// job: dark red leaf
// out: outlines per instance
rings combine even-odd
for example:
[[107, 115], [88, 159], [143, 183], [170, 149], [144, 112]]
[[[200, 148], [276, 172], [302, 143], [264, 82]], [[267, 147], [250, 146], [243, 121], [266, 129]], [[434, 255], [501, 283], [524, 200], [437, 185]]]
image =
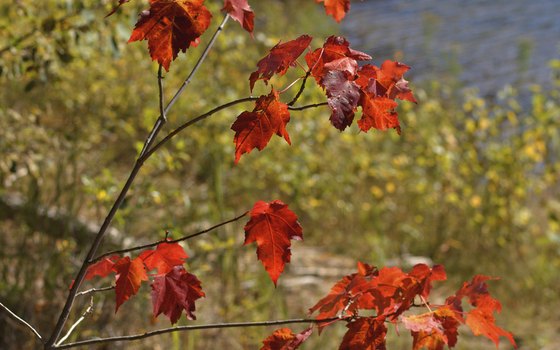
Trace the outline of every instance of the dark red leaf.
[[311, 43], [312, 37], [306, 35], [302, 35], [299, 37], [285, 43], [279, 43], [271, 49], [269, 54], [262, 59], [257, 63], [258, 69], [250, 75], [250, 89], [253, 90], [255, 82], [260, 79], [264, 80], [265, 84], [275, 74], [284, 75], [290, 66], [294, 66], [297, 59], [309, 45]]
[[234, 142], [236, 146], [235, 153], [235, 163], [237, 164], [241, 156], [245, 153], [249, 153], [256, 147], [259, 151], [264, 149], [274, 134], [284, 138], [288, 144], [292, 144], [285, 126], [290, 120], [290, 116], [288, 106], [278, 100], [278, 93], [273, 89], [268, 96], [264, 95], [257, 100], [255, 107], [252, 112], [246, 111], [239, 115], [231, 127], [236, 133], [234, 137]]
[[152, 292], [153, 315], [156, 317], [162, 313], [168, 317], [173, 325], [176, 323], [184, 310], [189, 320], [197, 319], [194, 314], [196, 309], [195, 305], [195, 301], [205, 296], [202, 290], [200, 281], [194, 275], [189, 273], [181, 266], [176, 266], [165, 275], [156, 276], [151, 286]]
[[307, 63], [312, 75], [320, 85], [324, 87], [322, 83], [323, 78], [327, 71], [332, 70], [346, 70], [354, 74], [353, 67], [357, 67], [357, 61], [355, 64], [351, 61], [370, 60], [371, 56], [359, 51], [354, 50], [349, 47], [349, 43], [344, 37], [338, 36], [330, 36], [325, 42], [322, 48], [309, 52], [305, 57]]
[[332, 71], [328, 71], [323, 77], [322, 84], [325, 87], [328, 99], [328, 104], [332, 111], [330, 119], [331, 123], [338, 129], [342, 131], [352, 123], [357, 106], [360, 99], [360, 88], [355, 82], [348, 80], [348, 73], [344, 71], [336, 70]]
[[185, 52], [197, 38], [198, 38], [208, 29], [212, 15], [204, 5], [204, 0], [150, 0], [150, 10], [142, 13], [128, 42], [147, 40], [152, 60], [157, 60], [168, 72], [171, 61], [175, 59], [180, 51]]
[[257, 254], [258, 258], [263, 264], [270, 277], [275, 285], [281, 273], [283, 272], [285, 264], [290, 262], [291, 254], [291, 239], [296, 240], [302, 240], [302, 228], [297, 219], [296, 214], [289, 209], [287, 205], [278, 200], [267, 203], [259, 200], [254, 206], [250, 213], [251, 218], [245, 227], [245, 245], [255, 242], [257, 243]]

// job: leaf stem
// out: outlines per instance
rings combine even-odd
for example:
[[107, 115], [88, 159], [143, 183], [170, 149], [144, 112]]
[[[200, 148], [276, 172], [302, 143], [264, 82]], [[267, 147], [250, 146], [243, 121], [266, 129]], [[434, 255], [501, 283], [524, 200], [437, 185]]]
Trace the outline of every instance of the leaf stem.
[[97, 288], [93, 288], [80, 292], [77, 293], [76, 296], [81, 296], [99, 292], [111, 290], [115, 289], [115, 286], [106, 286], [108, 287]]
[[94, 263], [108, 256], [113, 255], [123, 254], [129, 252], [154, 247], [160, 244], [165, 243], [175, 243], [190, 239], [195, 237], [212, 231], [218, 228], [228, 224], [239, 220], [245, 216], [250, 212], [247, 211], [242, 214], [235, 217], [198, 232], [173, 240], [167, 240], [163, 239], [155, 242], [143, 245], [136, 246], [124, 249], [116, 250], [105, 253], [93, 259], [90, 263]]
[[166, 333], [210, 329], [234, 328], [245, 327], [257, 327], [283, 325], [288, 324], [311, 323], [322, 323], [331, 321], [340, 320], [338, 317], [318, 320], [305, 318], [270, 321], [250, 322], [224, 323], [207, 324], [203, 325], [183, 326], [167, 328], [135, 335], [119, 336], [104, 338], [90, 339], [61, 345], [56, 347], [58, 349], [65, 349], [94, 344], [125, 341], [132, 341], [146, 338]]
[[301, 111], [306, 109], [319, 107], [322, 106], [327, 106], [328, 104], [328, 102], [320, 102], [322, 103], [310, 104], [298, 107], [289, 106], [288, 109], [290, 110], [297, 111]]
[[42, 341], [42, 337], [39, 333], [34, 327], [17, 315], [7, 307], [0, 302], [0, 309], [4, 310], [8, 315], [10, 317], [27, 328], [32, 331], [39, 341]]

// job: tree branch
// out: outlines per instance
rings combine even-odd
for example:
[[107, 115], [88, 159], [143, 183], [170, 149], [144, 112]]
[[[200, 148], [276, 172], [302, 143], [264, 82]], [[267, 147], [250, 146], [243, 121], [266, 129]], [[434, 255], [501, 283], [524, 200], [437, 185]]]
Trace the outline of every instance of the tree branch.
[[76, 296], [81, 296], [99, 292], [101, 292], [115, 289], [115, 286], [106, 286], [108, 287], [97, 288], [93, 288], [80, 292], [77, 293]]
[[328, 102], [323, 102], [321, 103], [311, 104], [298, 107], [289, 106], [288, 109], [290, 110], [297, 111], [301, 111], [306, 109], [319, 107], [322, 106], [327, 106], [328, 104]]
[[185, 80], [162, 112], [160, 112], [160, 116], [149, 135], [143, 149], [140, 154], [140, 157], [144, 157], [147, 152], [149, 151], [162, 127], [166, 120], [165, 116], [184, 91], [206, 58], [210, 50], [213, 46], [218, 36], [223, 29], [229, 18], [227, 13], [221, 23], [214, 33], [210, 41], [197, 61], [195, 65]]
[[[126, 182], [105, 219], [94, 240], [87, 255], [84, 260], [71, 288], [62, 311], [59, 317], [50, 337], [45, 344], [44, 349], [52, 349], [58, 338], [69, 316], [74, 301], [79, 288], [85, 276], [89, 263], [94, 256], [102, 241], [105, 233], [126, 196], [144, 162], [153, 152], [147, 153], [153, 143], [163, 124], [164, 120], [160, 115], [148, 137], [143, 150], [136, 161], [134, 166]], [[226, 15], [191, 72], [165, 109], [163, 114], [166, 114], [173, 105], [189, 83], [196, 72], [206, 57], [210, 49], [213, 45], [218, 35], [222, 30], [229, 17], [230, 16]]]
[[300, 88], [297, 93], [294, 97], [287, 105], [289, 106], [293, 106], [297, 101], [303, 92], [305, 88], [306, 82], [311, 73], [311, 70], [308, 70], [305, 75], [304, 77], [301, 85]]
[[65, 349], [94, 344], [125, 341], [132, 341], [146, 338], [166, 333], [197, 330], [210, 329], [235, 328], [244, 327], [257, 327], [304, 323], [321, 323], [339, 320], [342, 318], [336, 317], [320, 320], [314, 319], [305, 319], [305, 318], [270, 321], [252, 322], [223, 323], [188, 326], [182, 326], [162, 329], [141, 334], [124, 336], [120, 336], [105, 338], [100, 338], [81, 341], [61, 345], [56, 347], [59, 349]]
[[7, 307], [0, 302], [0, 309], [4, 310], [8, 315], [8, 316], [24, 326], [33, 332], [35, 336], [40, 340], [38, 341], [42, 341], [42, 338], [38, 331], [32, 326], [13, 312]]
[[[255, 97], [247, 97], [245, 98], [237, 99], [219, 106], [207, 112], [192, 119], [181, 125], [172, 131], [164, 138], [156, 144], [148, 151], [144, 155], [144, 160], [148, 158], [161, 147], [186, 128], [191, 126], [196, 123], [205, 119], [218, 112], [222, 110], [241, 103], [252, 101], [255, 101], [259, 98]], [[321, 102], [323, 103], [311, 104], [298, 107], [289, 106], [288, 109], [295, 111], [301, 111], [306, 109], [318, 107], [328, 105], [328, 102]]]
[[79, 319], [72, 325], [68, 331], [65, 336], [62, 337], [55, 345], [55, 346], [60, 344], [64, 342], [71, 334], [75, 329], [93, 310], [93, 305], [94, 307], [93, 300], [93, 296], [90, 300], [90, 303], [88, 307]]
[[214, 114], [222, 110], [241, 103], [252, 101], [255, 101], [259, 98], [253, 97], [246, 97], [229, 102], [219, 106], [207, 112], [192, 119], [181, 125], [172, 131], [164, 138], [159, 142], [153, 146], [150, 150], [145, 153], [144, 158], [146, 159], [149, 157], [162, 146], [183, 130], [188, 127], [200, 121], [205, 119]]
[[163, 239], [156, 242], [124, 249], [116, 250], [105, 253], [93, 259], [90, 263], [94, 263], [108, 256], [113, 255], [118, 255], [133, 251], [154, 247], [160, 244], [165, 243], [175, 243], [193, 238], [200, 235], [210, 232], [220, 227], [239, 220], [245, 216], [250, 212], [247, 211], [242, 214], [235, 217], [229, 220], [222, 222], [211, 227], [195, 233], [173, 240], [169, 240]]

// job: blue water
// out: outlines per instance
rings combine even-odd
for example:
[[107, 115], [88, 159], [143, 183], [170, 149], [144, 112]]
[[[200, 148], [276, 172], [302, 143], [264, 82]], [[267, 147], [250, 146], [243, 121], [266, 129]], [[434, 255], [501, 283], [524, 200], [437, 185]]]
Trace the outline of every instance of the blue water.
[[551, 81], [550, 60], [560, 58], [560, 0], [371, 0], [361, 2], [353, 1], [349, 14], [342, 23], [342, 30], [354, 48], [373, 54], [376, 63], [395, 58], [413, 66], [410, 76], [416, 80], [446, 78], [457, 79], [466, 86], [478, 88], [483, 95], [492, 95], [504, 85], [509, 84], [519, 87], [535, 83], [549, 85]]

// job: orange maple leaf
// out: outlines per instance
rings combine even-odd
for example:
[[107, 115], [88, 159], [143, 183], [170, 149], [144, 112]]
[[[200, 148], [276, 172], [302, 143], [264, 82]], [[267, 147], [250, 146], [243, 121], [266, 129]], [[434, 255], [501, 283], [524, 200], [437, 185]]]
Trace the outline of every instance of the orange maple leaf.
[[175, 59], [180, 51], [185, 52], [192, 44], [197, 39], [206, 31], [210, 23], [212, 15], [204, 5], [204, 0], [150, 0], [150, 10], [142, 12], [128, 42], [147, 40], [150, 53], [152, 60], [157, 60], [168, 72], [171, 61]]

